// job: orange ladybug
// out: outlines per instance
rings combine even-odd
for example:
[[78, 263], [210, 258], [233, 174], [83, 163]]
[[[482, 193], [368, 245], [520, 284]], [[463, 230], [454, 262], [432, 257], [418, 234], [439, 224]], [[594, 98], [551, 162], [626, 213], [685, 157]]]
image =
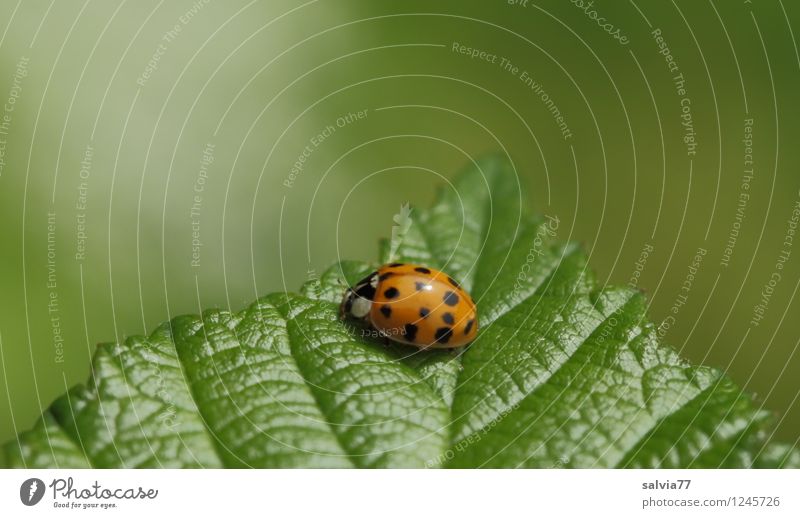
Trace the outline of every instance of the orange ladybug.
[[432, 348], [457, 348], [469, 344], [477, 335], [478, 323], [475, 303], [453, 278], [440, 271], [420, 265], [397, 263], [385, 264], [345, 292], [340, 308], [341, 316], [365, 321], [375, 329], [379, 335], [394, 341], [423, 349]]

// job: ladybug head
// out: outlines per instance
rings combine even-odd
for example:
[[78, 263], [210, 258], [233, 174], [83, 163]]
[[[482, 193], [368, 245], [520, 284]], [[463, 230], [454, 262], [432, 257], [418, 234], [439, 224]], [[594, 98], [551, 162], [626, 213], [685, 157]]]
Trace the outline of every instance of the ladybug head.
[[340, 307], [340, 313], [342, 317], [349, 317], [359, 319], [363, 319], [367, 317], [371, 308], [377, 286], [378, 278], [378, 273], [374, 272], [361, 280], [354, 286], [347, 289], [343, 297]]

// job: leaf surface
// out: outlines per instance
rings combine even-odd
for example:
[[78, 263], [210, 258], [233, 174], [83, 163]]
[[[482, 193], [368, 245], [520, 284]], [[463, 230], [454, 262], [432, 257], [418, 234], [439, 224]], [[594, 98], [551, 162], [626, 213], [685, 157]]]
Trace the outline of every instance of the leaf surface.
[[398, 243], [382, 242], [379, 263], [388, 259], [426, 264], [446, 271], [470, 291], [479, 308], [480, 335], [466, 350], [424, 352], [371, 339], [365, 329], [340, 320], [337, 307], [345, 286], [365, 277], [377, 264], [342, 260], [296, 293], [267, 295], [236, 314], [212, 309], [198, 316], [180, 316], [158, 327], [152, 334], [98, 347], [88, 385], [76, 387], [53, 403], [35, 426], [4, 446], [6, 464], [16, 467], [793, 467], [800, 466], [798, 450], [770, 440], [774, 417], [718, 370], [688, 364], [661, 342], [647, 316], [644, 295], [628, 289], [598, 287], [580, 247], [558, 238], [568, 232], [555, 215], [533, 216], [523, 207], [524, 196], [513, 164], [501, 156], [489, 156], [470, 164], [438, 197], [432, 208], [412, 210], [410, 225]]

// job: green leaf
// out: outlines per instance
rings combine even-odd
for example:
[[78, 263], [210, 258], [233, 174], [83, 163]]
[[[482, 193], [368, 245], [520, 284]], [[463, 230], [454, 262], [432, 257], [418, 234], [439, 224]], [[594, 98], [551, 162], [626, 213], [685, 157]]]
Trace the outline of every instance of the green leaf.
[[35, 427], [4, 446], [6, 464], [17, 467], [756, 467], [800, 466], [798, 450], [770, 440], [774, 417], [718, 370], [687, 364], [659, 340], [655, 326], [646, 320], [644, 295], [628, 289], [599, 287], [586, 265], [587, 258], [578, 245], [560, 242], [561, 222], [554, 216], [533, 216], [523, 207], [524, 198], [513, 163], [492, 155], [469, 165], [427, 211], [415, 208], [400, 241], [382, 243], [381, 263], [392, 249], [396, 260], [423, 263], [446, 271], [472, 293], [480, 312], [479, 336], [465, 351], [419, 351], [374, 340], [361, 328], [339, 320], [338, 303], [345, 286], [367, 275], [376, 265], [353, 261], [340, 262], [293, 294], [269, 294], [236, 314], [212, 309], [199, 316], [182, 316], [160, 326], [150, 335], [98, 347], [88, 385], [75, 388], [52, 404]]

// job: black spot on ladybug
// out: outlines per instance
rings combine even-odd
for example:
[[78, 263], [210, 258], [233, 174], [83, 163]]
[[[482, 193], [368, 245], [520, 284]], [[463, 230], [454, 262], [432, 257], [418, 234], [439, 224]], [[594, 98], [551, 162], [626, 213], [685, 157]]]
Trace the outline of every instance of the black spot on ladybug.
[[452, 328], [448, 327], [441, 327], [436, 330], [435, 333], [436, 343], [446, 344], [448, 342], [452, 334]]
[[375, 295], [376, 289], [368, 283], [361, 286], [360, 285], [356, 291], [357, 295], [368, 300], [373, 300]]
[[404, 265], [404, 263], [394, 262], [396, 263], [393, 263], [389, 264], [389, 267], [396, 268], [394, 267], [399, 267]]
[[420, 273], [425, 274], [430, 274], [431, 272], [431, 270], [427, 268], [423, 267], [416, 267], [414, 270]]
[[445, 323], [449, 325], [453, 325], [454, 323], [454, 318], [452, 314], [448, 312], [447, 312], [443, 314], [442, 319]]
[[404, 327], [404, 338], [409, 341], [414, 342], [418, 328], [415, 324], [407, 323]]
[[452, 285], [457, 288], [460, 288], [460, 284], [451, 277], [448, 276], [447, 278], [451, 285]]
[[385, 272], [379, 276], [379, 281], [382, 281], [394, 275], [394, 273], [392, 272]]
[[421, 318], [425, 318], [429, 315], [430, 311], [426, 308], [424, 307], [419, 309], [419, 314]]
[[426, 283], [417, 281], [416, 283], [415, 281], [415, 287], [416, 291], [423, 291], [421, 290], [425, 289]]
[[459, 297], [455, 293], [451, 291], [447, 291], [443, 297], [443, 300], [446, 305], [451, 306], [455, 306], [457, 305], [459, 301]]
[[465, 327], [464, 332], [465, 335], [469, 334], [470, 331], [474, 323], [474, 319], [472, 319], [468, 321]]
[[383, 305], [380, 309], [380, 311], [386, 318], [390, 317], [392, 312], [391, 308], [387, 305]]
[[399, 295], [399, 291], [394, 287], [390, 287], [384, 291], [384, 296], [389, 299], [393, 299]]

